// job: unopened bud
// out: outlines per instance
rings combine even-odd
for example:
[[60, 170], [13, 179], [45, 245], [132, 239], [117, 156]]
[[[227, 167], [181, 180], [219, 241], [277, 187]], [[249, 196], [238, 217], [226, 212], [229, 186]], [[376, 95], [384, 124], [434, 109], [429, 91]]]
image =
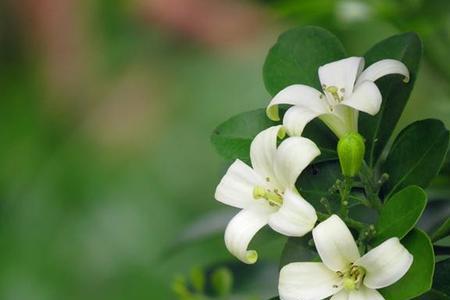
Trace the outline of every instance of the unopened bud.
[[337, 149], [342, 172], [344, 176], [354, 177], [359, 171], [364, 158], [365, 148], [364, 140], [362, 136], [356, 132], [352, 132], [347, 134], [340, 139], [338, 143]]
[[223, 267], [214, 271], [212, 275], [211, 282], [213, 289], [216, 293], [219, 296], [223, 297], [228, 295], [231, 293], [233, 284], [233, 275], [229, 269]]

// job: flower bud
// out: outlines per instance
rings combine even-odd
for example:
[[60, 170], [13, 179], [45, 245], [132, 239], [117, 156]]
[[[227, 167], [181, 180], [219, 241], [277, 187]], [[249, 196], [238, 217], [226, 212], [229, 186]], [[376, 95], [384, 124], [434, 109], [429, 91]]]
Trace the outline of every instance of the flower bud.
[[337, 146], [337, 150], [341, 168], [343, 176], [354, 177], [359, 171], [364, 158], [365, 149], [365, 145], [363, 137], [359, 134], [355, 132], [351, 132], [343, 136], [339, 141]]
[[223, 297], [228, 295], [232, 292], [233, 280], [233, 275], [229, 269], [223, 267], [214, 271], [214, 272], [211, 279], [212, 286], [214, 290], [218, 296]]

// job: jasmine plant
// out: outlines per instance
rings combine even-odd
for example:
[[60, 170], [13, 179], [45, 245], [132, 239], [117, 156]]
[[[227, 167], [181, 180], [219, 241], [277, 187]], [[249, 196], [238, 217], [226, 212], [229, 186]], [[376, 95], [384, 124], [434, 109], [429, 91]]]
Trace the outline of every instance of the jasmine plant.
[[[278, 297], [283, 300], [369, 300], [446, 299], [445, 271], [434, 272], [437, 259], [440, 267], [449, 270], [450, 248], [432, 244], [450, 235], [450, 226], [447, 218], [432, 238], [416, 226], [427, 204], [426, 189], [439, 171], [447, 153], [449, 142], [449, 132], [441, 121], [433, 119], [419, 120], [407, 126], [394, 138], [393, 133], [414, 85], [422, 52], [422, 43], [415, 33], [406, 33], [393, 36], [376, 44], [361, 57], [348, 55], [338, 38], [322, 28], [309, 26], [292, 29], [282, 34], [267, 55], [263, 70], [264, 83], [272, 98], [260, 102], [264, 108], [235, 116], [217, 127], [212, 136], [212, 142], [223, 157], [233, 162], [217, 187], [215, 197], [220, 202], [242, 209], [230, 222], [225, 232], [225, 244], [228, 250], [241, 261], [248, 264], [257, 263], [257, 251], [248, 249], [252, 237], [267, 224], [278, 233], [288, 237], [280, 262]], [[299, 253], [308, 251], [314, 253], [314, 260], [298, 261]]]

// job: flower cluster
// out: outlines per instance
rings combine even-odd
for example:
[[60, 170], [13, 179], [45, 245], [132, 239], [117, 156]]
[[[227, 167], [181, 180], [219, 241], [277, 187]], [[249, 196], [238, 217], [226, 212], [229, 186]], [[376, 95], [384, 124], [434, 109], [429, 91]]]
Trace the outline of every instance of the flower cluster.
[[[374, 115], [380, 110], [382, 95], [374, 82], [380, 77], [390, 74], [402, 74], [406, 83], [409, 79], [409, 72], [405, 65], [398, 60], [386, 59], [373, 64], [364, 70], [364, 59], [360, 57], [352, 57], [327, 64], [318, 69], [322, 92], [305, 85], [297, 84], [286, 87], [273, 98], [267, 108], [267, 116], [273, 120], [280, 120], [278, 105], [286, 104], [291, 106], [284, 114], [282, 125], [274, 126], [260, 132], [251, 143], [250, 151], [251, 167], [238, 159], [231, 165], [216, 189], [215, 198], [222, 203], [242, 209], [229, 223], [225, 233], [225, 243], [228, 250], [242, 262], [253, 265], [257, 260], [257, 251], [247, 249], [253, 237], [263, 226], [268, 225], [277, 232], [290, 237], [300, 237], [312, 231], [314, 243], [322, 262], [303, 262], [287, 264], [280, 272], [279, 293], [281, 300], [320, 300], [332, 296], [331, 300], [384, 299], [377, 290], [390, 285], [399, 280], [410, 268], [413, 257], [397, 238], [388, 239], [366, 253], [360, 253], [351, 232], [344, 221], [338, 215], [330, 215], [317, 225], [318, 215], [315, 209], [296, 189], [296, 180], [302, 172], [321, 153], [313, 141], [301, 136], [306, 125], [314, 118], [319, 117], [341, 141], [350, 134], [358, 134], [358, 111]], [[340, 145], [343, 153], [340, 157], [343, 170], [349, 169], [351, 177], [359, 167], [346, 167], [341, 157], [348, 157], [352, 150]], [[358, 157], [364, 156], [359, 152]]]

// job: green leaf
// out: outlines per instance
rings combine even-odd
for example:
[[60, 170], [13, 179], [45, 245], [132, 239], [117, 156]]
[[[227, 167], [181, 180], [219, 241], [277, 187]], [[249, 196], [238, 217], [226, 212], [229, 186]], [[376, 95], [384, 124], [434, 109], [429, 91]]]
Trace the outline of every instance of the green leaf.
[[302, 136], [313, 140], [315, 144], [320, 148], [321, 154], [315, 161], [316, 163], [326, 161], [333, 160], [337, 159], [337, 138], [327, 126], [319, 119], [315, 119], [306, 125], [305, 129], [302, 134]]
[[263, 75], [266, 88], [272, 96], [291, 84], [304, 84], [321, 90], [318, 74], [318, 68], [327, 63], [345, 58], [346, 56], [345, 50], [341, 43], [336, 36], [326, 30], [319, 27], [309, 26], [304, 27], [298, 27], [287, 31], [280, 35], [276, 43], [270, 50], [267, 56], [263, 69]]
[[422, 231], [414, 228], [402, 241], [402, 243], [409, 251], [413, 255], [414, 259], [413, 263], [408, 272], [397, 282], [390, 286], [380, 290], [381, 294], [385, 297], [386, 300], [408, 300], [417, 297], [426, 292], [431, 288], [434, 269], [434, 254], [431, 242], [428, 236]]
[[[257, 110], [241, 113], [231, 118], [218, 126], [212, 133], [211, 140], [217, 151], [221, 156], [228, 160], [232, 160], [239, 159], [247, 163], [251, 163], [249, 155], [251, 142], [258, 133], [267, 128], [279, 124], [269, 120], [266, 115], [264, 109], [257, 109]], [[333, 137], [331, 131], [326, 128], [318, 119], [310, 123], [305, 130], [303, 136], [311, 139], [315, 141], [321, 151], [321, 155], [315, 160], [318, 162], [337, 158], [336, 147], [336, 138]]]
[[366, 62], [366, 67], [382, 59], [394, 59], [402, 61], [408, 68], [410, 73], [410, 81], [406, 85], [403, 81], [403, 77], [399, 75], [390, 75], [379, 79], [376, 83], [382, 93], [383, 99], [380, 111], [375, 117], [365, 114], [360, 114], [359, 123], [360, 132], [367, 140], [367, 147], [366, 158], [371, 167], [376, 163], [388, 141], [400, 117], [407, 102], [414, 85], [416, 79], [418, 68], [422, 53], [422, 43], [419, 37], [414, 33], [406, 33], [390, 37], [376, 44], [364, 55]]
[[392, 237], [397, 237], [401, 239], [414, 227], [422, 214], [426, 206], [427, 198], [426, 194], [419, 186], [409, 186], [393, 195], [384, 205], [381, 212], [378, 220], [375, 226], [376, 232], [376, 236], [375, 236], [372, 244], [377, 245], [386, 240]]
[[450, 176], [450, 151], [449, 151], [442, 167], [440, 173], [440, 175], [446, 176]]
[[308, 234], [307, 236], [301, 237], [289, 237], [283, 249], [280, 260], [280, 270], [284, 266], [290, 263], [294, 262], [311, 261], [317, 259], [317, 253], [311, 247], [308, 243], [312, 239], [312, 235]]
[[245, 112], [232, 117], [217, 127], [213, 132], [211, 137], [211, 141], [220, 155], [228, 160], [240, 159], [246, 163], [250, 163], [249, 151], [250, 153], [250, 145], [254, 137], [263, 130], [271, 126], [277, 125], [278, 124], [268, 119], [263, 108], [253, 111]]
[[395, 140], [391, 149], [383, 166], [383, 171], [389, 174], [389, 179], [383, 187], [383, 193], [388, 196], [394, 192], [408, 185], [417, 185], [426, 188], [438, 173], [446, 156], [449, 142], [449, 133], [442, 121], [431, 119], [427, 119], [414, 122], [401, 131]]
[[448, 236], [450, 236], [450, 217], [444, 221], [444, 222], [433, 234], [431, 237], [432, 241], [434, 242], [439, 240]]
[[[323, 207], [320, 203], [321, 197], [326, 197], [330, 200], [335, 200], [330, 196], [329, 190], [335, 183], [337, 179], [341, 177], [341, 170], [338, 160], [316, 163], [305, 169], [299, 177], [296, 184], [297, 188], [302, 196], [318, 210], [323, 211]], [[330, 201], [332, 204], [338, 201]]]

